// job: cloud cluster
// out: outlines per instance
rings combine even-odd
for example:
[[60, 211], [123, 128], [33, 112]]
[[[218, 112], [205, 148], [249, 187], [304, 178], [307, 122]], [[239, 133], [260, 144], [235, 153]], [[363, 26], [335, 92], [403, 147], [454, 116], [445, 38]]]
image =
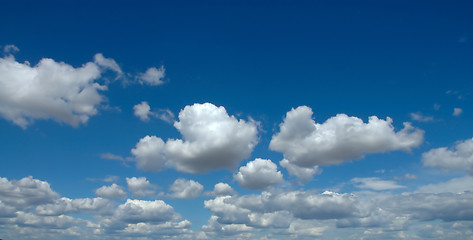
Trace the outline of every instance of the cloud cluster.
[[124, 199], [127, 197], [127, 193], [125, 191], [124, 193], [123, 187], [116, 185], [118, 184], [113, 183], [112, 185], [108, 186], [103, 186], [95, 190], [95, 194], [100, 197], [109, 198]]
[[422, 159], [424, 166], [433, 167], [438, 167], [445, 170], [463, 170], [467, 171], [471, 175], [473, 175], [473, 139], [467, 139], [469, 140], [461, 141], [457, 142], [455, 146], [450, 149], [446, 147], [436, 148], [422, 154]]
[[130, 178], [126, 178], [126, 180], [128, 187], [129, 191], [131, 192], [133, 197], [139, 198], [147, 196], [153, 196], [155, 193], [156, 186], [150, 183], [146, 178], [147, 177], [143, 177], [135, 178], [137, 177], [134, 177]]
[[250, 121], [238, 120], [233, 116], [229, 116], [224, 107], [218, 107], [209, 103], [186, 106], [179, 114], [179, 121], [174, 122], [174, 126], [182, 135], [184, 139], [168, 139], [165, 143], [162, 139], [155, 136], [147, 136], [141, 139], [136, 145], [132, 152], [136, 159], [138, 168], [150, 171], [157, 171], [165, 167], [172, 167], [182, 172], [197, 173], [202, 173], [218, 169], [233, 169], [242, 160], [249, 157], [258, 141], [257, 136], [257, 123]]
[[[343, 163], [344, 162], [363, 158], [365, 154], [374, 153], [379, 153], [397, 150], [410, 151], [411, 148], [419, 146], [422, 142], [424, 133], [422, 130], [415, 128], [409, 123], [404, 123], [404, 128], [396, 133], [392, 124], [392, 119], [388, 117], [386, 120], [379, 119], [375, 116], [370, 117], [368, 123], [364, 123], [361, 119], [354, 117], [350, 117], [344, 114], [339, 114], [329, 119], [325, 122], [321, 124], [315, 122], [312, 118], [312, 109], [306, 106], [301, 106], [288, 112], [284, 120], [280, 125], [280, 132], [274, 135], [270, 143], [270, 149], [275, 151], [282, 152], [285, 160], [283, 164], [290, 169], [292, 166], [291, 174], [296, 174], [300, 173], [301, 178], [307, 179], [307, 175], [311, 173], [317, 173], [313, 166], [325, 166]], [[310, 173], [302, 172], [291, 164], [299, 167], [312, 169]]]

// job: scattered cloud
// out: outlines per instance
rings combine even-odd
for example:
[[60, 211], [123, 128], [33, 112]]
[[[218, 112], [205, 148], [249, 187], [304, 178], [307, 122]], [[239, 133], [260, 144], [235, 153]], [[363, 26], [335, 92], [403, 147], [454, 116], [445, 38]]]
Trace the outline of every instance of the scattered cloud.
[[124, 199], [126, 198], [128, 194], [123, 190], [123, 187], [116, 185], [118, 184], [113, 183], [112, 185], [108, 186], [103, 186], [95, 190], [95, 194], [100, 197], [109, 198]]
[[248, 162], [246, 166], [240, 167], [239, 171], [232, 177], [238, 182], [240, 186], [250, 189], [264, 189], [270, 186], [280, 184], [284, 182], [282, 173], [279, 171], [277, 171], [277, 165], [270, 160], [267, 160], [258, 158], [253, 161]]
[[0, 178], [0, 201], [11, 206], [15, 207], [15, 209], [28, 209], [35, 206], [39, 205], [53, 202], [55, 199], [59, 198], [59, 194], [52, 190], [47, 182], [36, 179], [34, 179], [30, 176], [31, 177], [26, 177], [19, 180], [11, 180], [11, 181], [6, 178]]
[[249, 157], [254, 147], [258, 143], [257, 134], [257, 123], [250, 121], [238, 120], [233, 116], [229, 116], [224, 107], [218, 107], [209, 103], [203, 103], [185, 107], [179, 114], [179, 121], [174, 122], [174, 126], [182, 135], [184, 139], [168, 139], [166, 143], [161, 139], [155, 136], [147, 136], [141, 139], [134, 149], [132, 149], [132, 153], [136, 158], [138, 168], [151, 171], [157, 171], [166, 166], [172, 167], [182, 172], [197, 173], [202, 173], [219, 169], [233, 169], [242, 160]]
[[423, 140], [424, 131], [413, 127], [410, 123], [404, 123], [404, 128], [396, 133], [392, 124], [392, 119], [388, 117], [386, 120], [379, 119], [375, 116], [370, 117], [368, 123], [364, 123], [361, 119], [354, 117], [349, 117], [344, 114], [339, 114], [329, 119], [323, 124], [316, 123], [312, 118], [312, 109], [306, 106], [301, 106], [288, 112], [284, 120], [280, 125], [280, 132], [274, 135], [270, 143], [270, 149], [283, 153], [284, 157], [288, 162], [285, 165], [291, 164], [306, 168], [312, 168], [319, 165], [325, 166], [343, 163], [344, 162], [363, 158], [365, 154], [372, 153], [379, 153], [397, 150], [409, 151], [413, 148], [419, 146]]
[[454, 116], [459, 116], [463, 113], [463, 109], [461, 108], [454, 108], [454, 110], [452, 114]]
[[133, 107], [134, 111], [134, 115], [138, 117], [141, 121], [146, 122], [150, 120], [150, 116], [156, 117], [157, 118], [168, 123], [173, 123], [175, 117], [173, 113], [168, 109], [159, 109], [156, 111], [151, 111], [151, 108], [149, 104], [145, 101], [144, 101], [139, 104], [138, 104]]
[[464, 176], [466, 177], [456, 178], [452, 179], [446, 182], [425, 185], [418, 188], [417, 192], [428, 193], [462, 193], [468, 191], [469, 191], [473, 192], [473, 177], [471, 176]]
[[411, 118], [413, 121], [424, 122], [429, 122], [434, 121], [434, 118], [431, 116], [425, 116], [421, 113], [419, 112], [415, 112], [417, 113], [412, 113], [410, 114]]
[[376, 191], [389, 190], [397, 189], [401, 188], [405, 188], [405, 186], [398, 185], [395, 181], [383, 180], [379, 178], [375, 177], [371, 177], [367, 178], [354, 178], [350, 181], [355, 184], [356, 187], [363, 189], [371, 189]]
[[16, 46], [11, 44], [9, 45], [5, 45], [3, 48], [3, 52], [8, 54], [9, 53], [14, 53], [20, 51], [20, 49]]
[[298, 177], [300, 179], [305, 182], [306, 182], [313, 178], [314, 175], [321, 174], [322, 170], [316, 165], [312, 167], [302, 167], [298, 166], [295, 164], [293, 164], [286, 159], [284, 159], [280, 161], [280, 165], [285, 168], [286, 168], [289, 174], [289, 175]]
[[147, 84], [145, 85], [155, 86], [160, 85], [164, 83], [163, 79], [165, 76], [165, 69], [162, 65], [159, 69], [155, 67], [148, 68], [146, 72], [138, 75], [138, 79], [141, 84]]
[[117, 73], [118, 77], [122, 75], [123, 75], [122, 69], [120, 67], [113, 58], [105, 58], [102, 53], [97, 53], [94, 57], [94, 61], [98, 66], [102, 68], [111, 70]]
[[146, 122], [150, 120], [149, 115], [151, 114], [150, 109], [151, 109], [149, 105], [146, 101], [144, 101], [139, 104], [138, 104], [133, 107], [134, 113], [134, 115], [140, 118], [140, 120]]
[[155, 194], [155, 190], [157, 187], [149, 182], [146, 178], [147, 177], [143, 177], [135, 178], [137, 177], [133, 177], [131, 178], [126, 178], [126, 180], [128, 187], [129, 191], [131, 192], [133, 197], [140, 198], [147, 196], [152, 196]]
[[203, 191], [203, 186], [199, 183], [195, 181], [191, 180], [181, 179], [177, 179], [170, 187], [169, 189], [172, 193], [167, 196], [174, 198], [188, 199], [195, 198], [200, 196], [202, 191]]
[[450, 149], [446, 147], [436, 148], [422, 154], [422, 161], [424, 166], [431, 167], [438, 167], [445, 170], [463, 170], [467, 171], [471, 175], [473, 175], [473, 139], [469, 139], [467, 140], [458, 142]]

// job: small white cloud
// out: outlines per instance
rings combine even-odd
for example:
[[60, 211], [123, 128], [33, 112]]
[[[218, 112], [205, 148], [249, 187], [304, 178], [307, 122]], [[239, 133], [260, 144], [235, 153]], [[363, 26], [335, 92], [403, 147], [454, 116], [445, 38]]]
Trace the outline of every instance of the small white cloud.
[[149, 105], [146, 101], [142, 101], [141, 103], [136, 105], [133, 107], [134, 113], [134, 115], [140, 118], [140, 120], [146, 122], [150, 120], [149, 116], [151, 113], [150, 109], [151, 109]]
[[95, 194], [100, 197], [108, 198], [125, 199], [128, 193], [124, 192], [123, 187], [119, 186], [115, 183], [109, 186], [103, 186], [95, 190]]
[[378, 191], [387, 190], [399, 189], [400, 188], [405, 188], [405, 186], [398, 185], [395, 181], [381, 180], [380, 178], [374, 177], [371, 177], [367, 178], [354, 178], [350, 181], [355, 184], [357, 184], [355, 186], [359, 188], [366, 189], [370, 189]]
[[473, 139], [467, 139], [469, 140], [461, 141], [457, 142], [455, 146], [450, 149], [446, 147], [436, 148], [422, 154], [422, 159], [424, 166], [433, 167], [438, 167], [445, 170], [463, 170], [467, 171], [471, 175], [473, 175]]
[[455, 116], [459, 116], [463, 113], [463, 109], [461, 108], [454, 108], [453, 114], [451, 115]]
[[431, 116], [424, 116], [422, 113], [418, 112], [416, 113], [412, 113], [410, 114], [411, 118], [413, 121], [424, 122], [429, 122], [434, 121], [434, 118]]
[[131, 192], [133, 197], [140, 198], [146, 196], [151, 196], [155, 194], [155, 192], [156, 186], [150, 183], [146, 178], [147, 177], [141, 177], [139, 178], [134, 177], [130, 178], [126, 178], [126, 180], [128, 187], [129, 191]]
[[20, 51], [20, 49], [16, 46], [11, 44], [9, 45], [5, 45], [3, 49], [4, 53], [14, 53]]
[[145, 73], [139, 74], [138, 78], [140, 83], [142, 84], [146, 84], [151, 86], [155, 86], [160, 85], [164, 83], [163, 79], [165, 76], [165, 69], [162, 65], [159, 69], [155, 67], [152, 67], [148, 69]]
[[170, 187], [170, 191], [173, 192], [167, 196], [174, 198], [189, 199], [199, 197], [203, 189], [203, 186], [199, 183], [195, 181], [191, 180], [181, 179], [177, 179]]
[[173, 113], [168, 109], [160, 109], [156, 111], [151, 111], [151, 108], [149, 104], [145, 101], [144, 101], [139, 104], [138, 104], [133, 107], [134, 111], [134, 115], [140, 118], [141, 121], [146, 122], [150, 120], [150, 116], [156, 117], [157, 118], [168, 123], [173, 123], [175, 117]]
[[282, 183], [284, 182], [282, 173], [279, 171], [277, 171], [277, 165], [270, 160], [267, 160], [258, 158], [253, 161], [248, 162], [246, 166], [240, 167], [239, 171], [233, 177], [238, 182], [240, 186], [250, 189], [264, 189], [270, 186]]
[[208, 195], [213, 196], [223, 196], [232, 195], [236, 194], [236, 193], [231, 186], [226, 183], [220, 183], [222, 182], [215, 184], [213, 191], [208, 193]]

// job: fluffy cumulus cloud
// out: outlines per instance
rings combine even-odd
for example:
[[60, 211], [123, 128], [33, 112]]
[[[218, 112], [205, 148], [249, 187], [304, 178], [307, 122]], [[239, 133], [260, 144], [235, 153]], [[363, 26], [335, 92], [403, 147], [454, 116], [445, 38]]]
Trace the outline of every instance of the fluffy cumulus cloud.
[[145, 101], [144, 101], [139, 104], [138, 104], [133, 107], [134, 113], [135, 116], [139, 118], [140, 118], [140, 120], [145, 122], [150, 120], [149, 116], [151, 113], [149, 104]]
[[38, 215], [42, 215], [57, 216], [69, 213], [89, 212], [93, 212], [95, 213], [99, 212], [106, 213], [110, 212], [115, 205], [113, 201], [101, 198], [93, 198], [71, 199], [63, 197], [59, 199], [56, 199], [53, 203], [45, 204], [37, 206], [35, 210]]
[[138, 75], [138, 79], [141, 84], [146, 84], [151, 86], [155, 86], [160, 85], [164, 83], [163, 79], [165, 76], [165, 69], [162, 65], [159, 69], [155, 67], [148, 68], [146, 72]]
[[371, 177], [367, 178], [354, 178], [350, 181], [353, 183], [359, 188], [364, 189], [369, 189], [378, 191], [385, 190], [390, 190], [402, 188], [405, 188], [405, 186], [398, 185], [395, 181], [387, 180], [382, 180], [376, 177]]
[[258, 158], [253, 161], [249, 162], [245, 166], [240, 167], [239, 171], [234, 175], [234, 179], [243, 187], [250, 189], [264, 189], [270, 186], [278, 184], [284, 182], [282, 173], [279, 171], [277, 171], [277, 165], [270, 160], [267, 160]]
[[463, 170], [467, 171], [471, 175], [473, 175], [473, 139], [469, 139], [467, 140], [458, 142], [450, 149], [446, 147], [436, 148], [422, 154], [422, 159], [424, 166], [431, 167], [437, 167], [446, 170]]
[[184, 139], [169, 139], [165, 144], [162, 139], [155, 136], [147, 136], [139, 141], [135, 148], [132, 150], [132, 154], [136, 157], [137, 165], [140, 169], [154, 171], [160, 170], [163, 166], [169, 166], [183, 172], [196, 173], [202, 173], [218, 169], [232, 169], [242, 160], [249, 157], [258, 141], [257, 134], [257, 123], [252, 121], [237, 120], [234, 116], [229, 116], [224, 107], [218, 107], [209, 103], [186, 106], [179, 114], [179, 121], [174, 122], [174, 126], [182, 135]]
[[[343, 163], [343, 162], [363, 158], [364, 154], [386, 152], [396, 150], [410, 151], [411, 148], [419, 146], [423, 140], [424, 131], [413, 127], [410, 123], [404, 123], [404, 128], [396, 133], [392, 124], [392, 119], [388, 117], [386, 120], [380, 119], [375, 116], [370, 117], [368, 123], [364, 123], [361, 119], [354, 117], [350, 117], [344, 114], [339, 114], [323, 123], [316, 123], [312, 118], [313, 113], [311, 108], [305, 106], [301, 106], [288, 112], [282, 124], [280, 124], [280, 132], [274, 135], [270, 143], [270, 149], [283, 153], [286, 160], [285, 165], [297, 165], [298, 167], [311, 168], [318, 165], [325, 166]], [[298, 174], [293, 169], [292, 174]]]
[[130, 178], [126, 178], [126, 180], [128, 187], [129, 191], [131, 192], [133, 197], [139, 198], [147, 196], [151, 196], [155, 194], [155, 192], [156, 186], [150, 183], [146, 178], [147, 177], [141, 177], [139, 178], [134, 177]]
[[100, 197], [109, 198], [123, 199], [126, 198], [127, 194], [123, 189], [123, 187], [116, 185], [118, 184], [113, 183], [112, 185], [108, 186], [103, 186], [95, 190], [95, 194]]
[[86, 123], [91, 116], [97, 114], [97, 106], [105, 99], [99, 92], [107, 89], [107, 87], [99, 84], [96, 80], [100, 78], [102, 72], [102, 68], [94, 62], [89, 62], [77, 68], [63, 62], [57, 62], [52, 59], [46, 58], [41, 59], [37, 65], [32, 66], [27, 62], [21, 63], [16, 61], [13, 56], [8, 56], [0, 59], [0, 115], [4, 118], [11, 121], [24, 129], [36, 119], [51, 119], [74, 126], [81, 124]]
[[230, 184], [220, 182], [220, 183], [215, 184], [213, 191], [208, 193], [208, 195], [213, 196], [223, 196], [236, 194], [235, 190], [229, 185]]
[[168, 195], [173, 198], [178, 198], [187, 199], [199, 197], [203, 189], [203, 186], [199, 183], [195, 181], [191, 180], [182, 179], [178, 179], [174, 181], [174, 182], [170, 187], [169, 189], [172, 193]]

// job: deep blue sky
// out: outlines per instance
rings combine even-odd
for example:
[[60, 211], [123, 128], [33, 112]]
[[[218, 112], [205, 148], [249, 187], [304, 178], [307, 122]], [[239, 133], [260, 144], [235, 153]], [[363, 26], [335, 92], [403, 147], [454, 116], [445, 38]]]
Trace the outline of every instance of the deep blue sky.
[[[384, 235], [363, 236], [369, 238], [399, 239], [401, 233], [411, 238], [426, 238], [424, 225], [446, 232], [437, 239], [462, 239], [473, 236], [465, 230], [472, 226], [473, 215], [447, 219], [464, 227], [451, 231], [442, 217], [422, 218], [411, 215], [398, 215], [376, 226], [365, 223], [340, 229], [343, 221], [369, 221], [355, 214], [345, 218], [332, 212], [329, 219], [322, 219], [316, 214], [304, 220], [287, 208], [281, 209], [291, 214], [295, 229], [305, 224], [318, 229], [320, 234], [304, 234], [305, 229], [290, 233], [290, 227], [260, 226], [254, 222], [228, 221], [206, 202], [218, 197], [205, 195], [219, 182], [228, 184], [238, 193], [234, 199], [252, 194], [304, 191], [320, 194], [326, 190], [357, 195], [362, 199], [399, 197], [408, 194], [419, 200], [417, 192], [438, 193], [421, 187], [456, 180], [461, 182], [459, 189], [471, 191], [472, 151], [456, 152], [455, 146], [472, 139], [473, 19], [473, 3], [469, 1], [143, 1], [2, 1], [0, 5], [0, 43], [2, 62], [0, 66], [0, 88], [6, 89], [12, 78], [7, 74], [14, 71], [4, 63], [13, 55], [16, 63], [29, 62], [32, 69], [44, 57], [78, 68], [89, 62], [103, 68], [93, 57], [98, 53], [115, 61], [123, 72], [120, 76], [110, 69], [102, 68], [100, 77], [91, 81], [107, 86], [107, 90], [98, 92], [105, 100], [92, 105], [99, 112], [77, 126], [72, 126], [53, 114], [42, 119], [30, 117], [31, 123], [24, 129], [7, 117], [7, 113], [19, 109], [27, 112], [46, 111], [47, 107], [35, 109], [34, 103], [14, 104], [7, 90], [0, 93], [0, 176], [11, 182], [30, 176], [50, 184], [52, 190], [69, 199], [107, 197], [96, 193], [96, 189], [115, 183], [127, 193], [125, 198], [113, 200], [114, 221], [134, 224], [118, 217], [119, 208], [127, 199], [162, 200], [193, 225], [185, 233], [168, 229], [168, 236], [217, 239], [242, 237], [256, 239], [262, 237], [284, 239], [288, 237], [361, 238], [364, 230]], [[368, 147], [336, 164], [319, 167], [323, 170], [304, 182], [279, 163], [285, 157], [295, 164], [298, 160], [287, 156], [289, 150], [277, 150], [268, 146], [278, 133], [287, 113], [301, 105], [312, 108], [314, 121], [321, 124], [340, 113], [359, 118], [366, 123], [371, 115], [383, 120], [392, 117], [395, 134], [403, 128], [403, 122], [409, 122], [424, 134], [421, 141], [405, 149], [394, 147], [395, 143], [372, 150]], [[256, 137], [258, 143], [246, 156], [236, 159], [236, 168], [229, 170], [219, 168], [203, 173], [189, 173], [175, 166], [157, 172], [137, 167], [138, 157], [130, 152], [146, 135], [167, 139], [185, 139], [172, 123], [180, 121], [179, 114], [186, 106], [205, 102], [224, 107], [228, 115], [258, 125]], [[20, 213], [43, 217], [37, 207], [49, 203], [58, 206], [57, 197], [25, 206], [9, 205], [8, 199], [0, 197], [0, 210], [13, 206], [15, 214], [0, 219], [0, 238], [26, 238], [20, 229], [47, 237], [53, 231], [44, 225], [30, 225], [20, 222]], [[245, 165], [257, 158], [271, 159], [285, 181], [257, 190], [245, 186], [234, 177]], [[61, 214], [91, 221], [99, 227], [61, 228], [56, 239], [69, 238], [65, 231], [75, 231], [91, 239], [95, 228], [98, 239], [114, 236], [118, 230], [105, 226], [103, 213], [72, 210]], [[196, 181], [204, 187], [199, 194], [183, 200], [173, 196], [170, 187], [179, 178]], [[462, 157], [456, 166], [443, 154], [441, 164], [431, 165], [425, 154], [443, 146]], [[145, 196], [136, 196], [125, 179], [144, 177], [157, 188]], [[147, 69], [165, 67], [165, 75], [157, 86], [140, 83], [140, 77]], [[233, 232], [209, 230], [211, 215], [219, 217], [218, 224], [237, 224], [240, 230]], [[134, 113], [134, 106], [145, 100], [151, 108], [150, 121], [141, 121]], [[174, 116], [170, 123], [153, 116], [160, 110], [169, 110]], [[358, 146], [341, 144], [333, 153], [355, 151]], [[156, 227], [157, 222], [140, 215], [137, 221]], [[13, 190], [3, 183], [0, 193], [8, 197]], [[160, 233], [138, 233], [151, 239], [164, 236]], [[374, 180], [382, 188], [359, 187]], [[408, 219], [400, 229], [392, 225], [402, 218]], [[402, 212], [383, 202], [386, 211]], [[106, 152], [124, 161], [105, 159]], [[324, 154], [311, 152], [310, 158], [318, 159]], [[5, 47], [15, 45], [20, 51], [7, 51]], [[305, 149], [310, 152], [319, 147], [309, 144]], [[123, 239], [136, 235], [121, 232]], [[170, 152], [162, 151], [168, 160], [172, 158]], [[113, 181], [99, 181], [113, 175]], [[445, 211], [454, 211], [443, 205]]]

